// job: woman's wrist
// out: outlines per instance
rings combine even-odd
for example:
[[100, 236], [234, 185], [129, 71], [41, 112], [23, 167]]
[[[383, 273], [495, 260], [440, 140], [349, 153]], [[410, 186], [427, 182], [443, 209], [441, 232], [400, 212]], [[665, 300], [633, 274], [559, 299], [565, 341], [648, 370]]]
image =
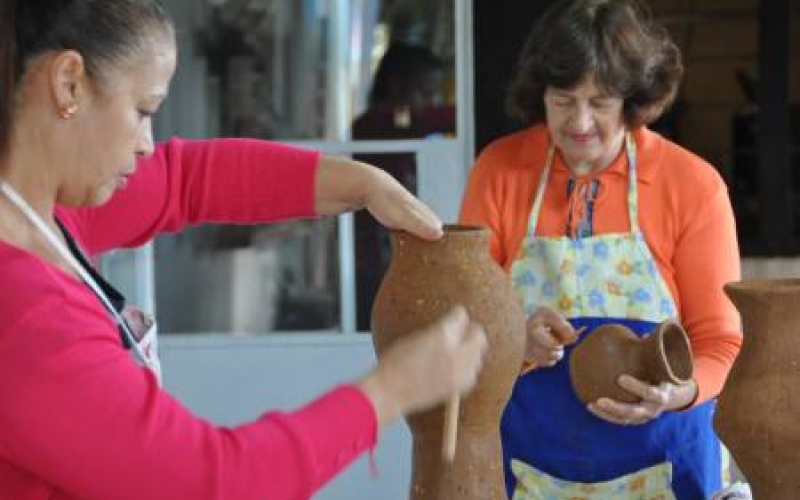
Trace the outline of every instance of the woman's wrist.
[[377, 169], [367, 164], [343, 158], [322, 155], [315, 179], [315, 210], [318, 215], [335, 215], [346, 212], [351, 212], [365, 207], [372, 186], [381, 172]]
[[375, 412], [377, 421], [378, 429], [383, 428], [402, 416], [403, 412], [400, 406], [387, 390], [386, 386], [381, 377], [379, 370], [375, 369], [363, 377], [354, 384], [367, 398], [371, 403]]

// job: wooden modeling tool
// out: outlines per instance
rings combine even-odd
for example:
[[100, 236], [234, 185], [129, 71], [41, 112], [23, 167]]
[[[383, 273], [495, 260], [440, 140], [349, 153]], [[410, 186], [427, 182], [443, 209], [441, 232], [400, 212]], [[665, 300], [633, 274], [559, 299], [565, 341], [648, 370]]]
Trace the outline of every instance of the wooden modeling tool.
[[445, 462], [452, 463], [455, 455], [457, 438], [460, 396], [455, 394], [448, 402], [445, 411], [442, 452], [442, 456]]

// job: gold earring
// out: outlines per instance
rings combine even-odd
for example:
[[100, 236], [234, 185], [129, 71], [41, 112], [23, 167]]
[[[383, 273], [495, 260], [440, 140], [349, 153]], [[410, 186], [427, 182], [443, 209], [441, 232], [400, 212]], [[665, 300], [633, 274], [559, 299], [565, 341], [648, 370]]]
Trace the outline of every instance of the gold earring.
[[66, 120], [70, 119], [74, 116], [78, 109], [77, 103], [74, 102], [62, 107], [58, 110], [58, 114], [59, 118]]

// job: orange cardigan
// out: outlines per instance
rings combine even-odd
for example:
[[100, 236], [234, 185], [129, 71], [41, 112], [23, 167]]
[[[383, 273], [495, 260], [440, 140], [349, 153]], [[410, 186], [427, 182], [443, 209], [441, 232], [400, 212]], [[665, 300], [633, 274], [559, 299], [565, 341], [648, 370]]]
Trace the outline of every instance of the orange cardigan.
[[[738, 313], [722, 291], [723, 283], [740, 280], [740, 262], [733, 215], [725, 184], [716, 170], [702, 159], [642, 126], [636, 132], [639, 211], [639, 224], [659, 268], [676, 301], [682, 322], [690, 337], [695, 359], [695, 377], [700, 390], [695, 405], [714, 397], [719, 393], [741, 345], [742, 336]], [[496, 140], [481, 153], [472, 170], [463, 202], [460, 219], [461, 223], [485, 225], [492, 231], [490, 253], [500, 265], [509, 270], [524, 237], [536, 189], [543, 169], [549, 138], [546, 127], [539, 125]], [[593, 224], [595, 234], [630, 231], [627, 199], [628, 165], [625, 153], [621, 155], [597, 176], [600, 185], [594, 207]], [[566, 235], [568, 210], [567, 183], [571, 175], [561, 157], [556, 154], [546, 190], [537, 231], [538, 236]]]

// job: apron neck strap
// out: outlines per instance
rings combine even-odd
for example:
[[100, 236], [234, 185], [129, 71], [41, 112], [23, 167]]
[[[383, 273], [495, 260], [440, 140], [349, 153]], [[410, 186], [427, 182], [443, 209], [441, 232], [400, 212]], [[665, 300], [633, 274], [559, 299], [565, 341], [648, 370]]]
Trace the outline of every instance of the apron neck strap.
[[98, 284], [89, 273], [77, 260], [67, 247], [44, 221], [16, 190], [4, 180], [0, 178], [0, 190], [28, 219], [46, 239], [50, 244], [78, 275], [83, 282], [91, 289], [111, 315], [116, 325], [123, 333], [127, 340], [131, 345], [138, 361], [149, 367], [150, 362], [138, 346], [137, 340], [127, 323]]
[[[637, 158], [637, 149], [635, 141], [631, 132], [626, 130], [625, 135], [625, 147], [626, 155], [629, 167], [629, 178], [627, 198], [628, 198], [628, 209], [631, 233], [639, 233], [638, 214], [637, 176], [636, 172]], [[528, 233], [531, 237], [535, 236], [545, 192], [549, 179], [555, 154], [555, 145], [551, 139], [549, 144], [546, 158], [540, 180], [537, 189], [531, 213], [528, 224]]]
[[637, 184], [638, 180], [637, 175], [637, 147], [633, 135], [630, 131], [626, 131], [625, 138], [625, 146], [629, 169], [628, 196], [628, 208], [631, 233], [638, 234], [640, 231], [638, 220], [638, 193]]

